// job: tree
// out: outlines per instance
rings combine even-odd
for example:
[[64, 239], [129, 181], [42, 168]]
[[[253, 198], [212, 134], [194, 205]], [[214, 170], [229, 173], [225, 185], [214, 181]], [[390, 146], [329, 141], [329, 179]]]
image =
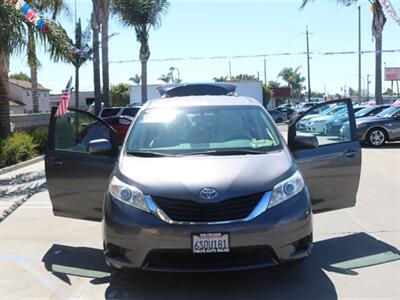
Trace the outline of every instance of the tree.
[[280, 77], [285, 81], [286, 81], [288, 85], [291, 89], [292, 97], [301, 97], [301, 92], [303, 89], [303, 85], [301, 84], [305, 81], [305, 77], [303, 77], [299, 71], [300, 67], [296, 67], [298, 68], [294, 69], [291, 67], [285, 67], [278, 75], [278, 77]]
[[102, 52], [101, 50], [102, 60], [102, 84], [103, 82], [102, 91], [102, 99], [106, 107], [110, 106], [109, 83], [109, 73], [108, 40], [109, 38], [108, 33], [108, 29], [110, 6], [110, 0], [96, 0], [98, 3], [101, 27], [101, 46]]
[[75, 48], [75, 52], [68, 61], [69, 62], [74, 65], [75, 69], [75, 107], [79, 109], [79, 70], [81, 66], [89, 60], [93, 52], [93, 50], [89, 44], [91, 39], [90, 32], [90, 26], [83, 32], [82, 31], [81, 23], [81, 19], [79, 19], [75, 27], [75, 41], [73, 44]]
[[100, 72], [100, 62], [99, 41], [100, 23], [100, 19], [98, 3], [99, 0], [92, 0], [91, 29], [92, 27], [92, 38], [93, 60], [93, 70], [94, 92], [95, 110], [96, 116], [100, 112], [102, 105], [101, 81]]
[[129, 78], [129, 80], [134, 82], [135, 84], [139, 85], [141, 81], [141, 77], [137, 74], [134, 75], [136, 76]]
[[249, 81], [253, 81], [257, 80], [256, 76], [247, 74], [239, 74], [234, 76], [229, 80], [232, 82], [236, 82]]
[[44, 43], [46, 49], [50, 54], [51, 58], [56, 61], [70, 56], [72, 54], [70, 41], [64, 29], [57, 23], [53, 20], [45, 19], [47, 27], [47, 31], [43, 32], [21, 15], [19, 11], [8, 5], [4, 5], [5, 0], [0, 0], [0, 89], [0, 138], [7, 138], [10, 133], [9, 99], [8, 80], [9, 56], [15, 53], [19, 53], [27, 48], [27, 32], [28, 28], [32, 28], [37, 35], [40, 41]]
[[162, 74], [158, 79], [158, 80], [163, 81], [163, 82], [168, 84], [172, 81], [172, 77], [170, 72], [166, 74]]
[[222, 76], [218, 77], [214, 77], [213, 80], [215, 82], [228, 82], [229, 80], [228, 81], [228, 76]]
[[10, 74], [9, 78], [12, 79], [18, 80], [31, 82], [31, 78], [26, 74], [22, 72], [18, 73]]
[[[27, 54], [28, 62], [30, 69], [32, 93], [32, 98], [33, 112], [38, 114], [39, 110], [38, 85], [38, 70], [40, 63], [37, 57], [36, 52], [36, 43], [38, 36], [31, 25], [28, 29], [28, 35]], [[54, 20], [59, 13], [63, 10], [68, 11], [68, 8], [63, 0], [34, 0], [29, 2], [32, 8], [41, 13], [52, 13], [52, 19]]]
[[266, 107], [267, 107], [270, 100], [273, 96], [273, 91], [271, 87], [272, 86], [267, 85], [263, 85], [263, 106]]
[[161, 17], [166, 14], [168, 10], [169, 4], [167, 0], [119, 0], [112, 2], [112, 8], [115, 14], [116, 14], [123, 25], [133, 27], [136, 34], [136, 39], [141, 43], [139, 57], [141, 62], [142, 96], [142, 103], [147, 102], [147, 63], [150, 57], [149, 40], [149, 32], [151, 28], [158, 28], [161, 24]]
[[268, 81], [268, 86], [271, 88], [279, 88], [280, 86], [280, 82], [276, 81]]
[[125, 106], [129, 104], [130, 97], [129, 92], [129, 85], [124, 83], [121, 83], [116, 85], [112, 85], [110, 91], [110, 99], [114, 106]]
[[[386, 23], [386, 18], [379, 0], [368, 0], [371, 2], [373, 15], [372, 28], [372, 33], [375, 40], [375, 96], [377, 104], [383, 104], [382, 89], [382, 35], [385, 23]], [[358, 0], [334, 0], [348, 6], [358, 2]], [[311, 0], [303, 0], [302, 8], [303, 7]]]

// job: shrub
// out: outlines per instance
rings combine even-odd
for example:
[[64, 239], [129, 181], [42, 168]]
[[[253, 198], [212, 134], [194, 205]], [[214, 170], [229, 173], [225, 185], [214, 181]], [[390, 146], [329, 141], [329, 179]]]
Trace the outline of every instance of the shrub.
[[27, 160], [31, 158], [37, 154], [35, 142], [34, 144], [33, 139], [29, 134], [19, 132], [15, 132], [7, 139], [2, 142], [1, 149], [1, 157], [0, 161], [1, 167], [10, 165], [18, 163]]
[[48, 129], [46, 128], [37, 128], [32, 131], [31, 135], [33, 139], [33, 142], [37, 145], [37, 149], [41, 155], [45, 153], [47, 149], [48, 137]]

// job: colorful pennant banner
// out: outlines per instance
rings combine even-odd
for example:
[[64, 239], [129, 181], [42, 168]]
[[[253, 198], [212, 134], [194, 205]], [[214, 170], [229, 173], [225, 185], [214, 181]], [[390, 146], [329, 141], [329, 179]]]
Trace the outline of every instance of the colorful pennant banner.
[[25, 18], [28, 21], [35, 24], [36, 27], [43, 32], [46, 33], [47, 29], [47, 25], [45, 19], [39, 16], [33, 8], [27, 3], [23, 0], [9, 0], [7, 1], [8, 5], [13, 6], [16, 10], [21, 12], [21, 13]]

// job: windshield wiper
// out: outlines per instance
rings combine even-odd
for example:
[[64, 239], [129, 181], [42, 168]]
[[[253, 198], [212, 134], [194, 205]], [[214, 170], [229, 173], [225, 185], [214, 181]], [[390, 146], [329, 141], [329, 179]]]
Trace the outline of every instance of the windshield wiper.
[[184, 154], [185, 155], [213, 155], [217, 156], [219, 155], [223, 156], [224, 155], [234, 155], [259, 154], [266, 154], [266, 152], [264, 151], [253, 150], [237, 149], [233, 149], [231, 150], [210, 150], [195, 152]]
[[127, 151], [126, 153], [129, 155], [141, 157], [171, 157], [176, 155], [172, 155], [158, 152], [148, 151], [135, 151], [131, 150], [133, 151]]

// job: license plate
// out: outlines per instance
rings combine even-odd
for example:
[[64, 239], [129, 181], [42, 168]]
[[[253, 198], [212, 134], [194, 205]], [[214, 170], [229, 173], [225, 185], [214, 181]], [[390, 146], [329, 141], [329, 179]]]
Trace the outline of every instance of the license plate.
[[198, 234], [193, 234], [192, 239], [192, 245], [193, 253], [218, 253], [229, 252], [229, 233], [200, 233]]

